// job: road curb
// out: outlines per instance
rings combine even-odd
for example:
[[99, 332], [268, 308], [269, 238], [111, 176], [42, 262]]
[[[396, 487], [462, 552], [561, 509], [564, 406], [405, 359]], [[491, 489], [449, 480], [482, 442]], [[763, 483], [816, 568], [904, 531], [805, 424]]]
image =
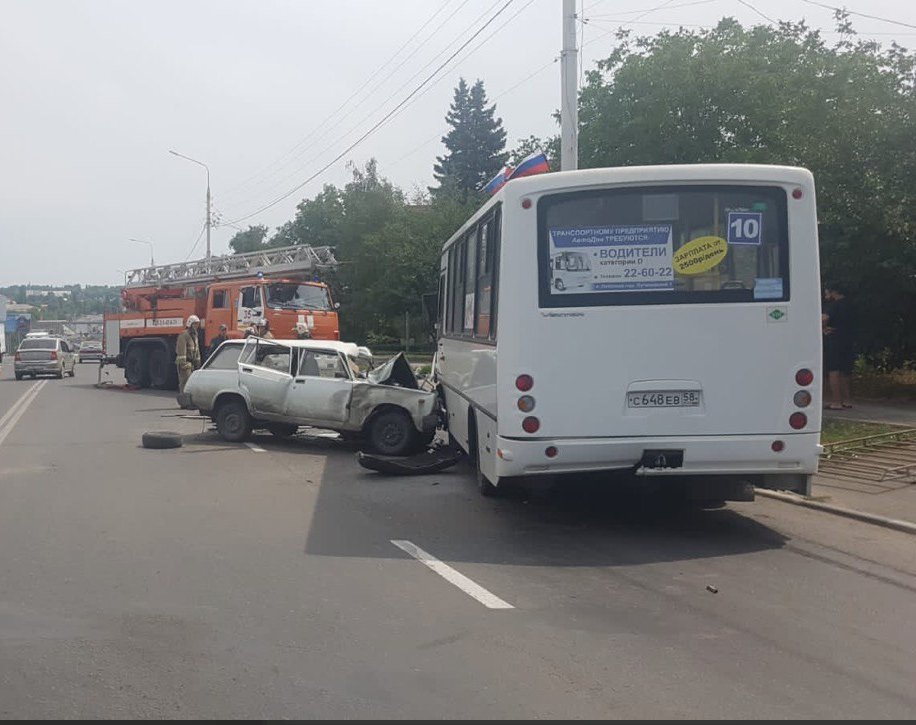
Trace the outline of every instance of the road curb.
[[811, 500], [791, 493], [781, 492], [758, 488], [754, 491], [758, 495], [778, 500], [800, 506], [823, 511], [837, 515], [896, 530], [911, 534], [916, 535], [916, 523], [882, 516], [853, 509], [846, 508]]

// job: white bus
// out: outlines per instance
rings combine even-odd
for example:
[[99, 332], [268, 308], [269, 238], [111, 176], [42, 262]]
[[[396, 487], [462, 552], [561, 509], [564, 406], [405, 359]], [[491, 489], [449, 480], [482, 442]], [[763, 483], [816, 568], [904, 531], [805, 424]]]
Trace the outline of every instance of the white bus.
[[[510, 181], [445, 243], [441, 263], [436, 375], [445, 403], [450, 435], [475, 461], [481, 493], [492, 494], [509, 478], [585, 472], [628, 471], [709, 500], [748, 499], [752, 485], [808, 493], [821, 449], [821, 365], [820, 286], [815, 191], [812, 175], [802, 168], [754, 165], [683, 165], [597, 169], [544, 174]], [[557, 285], [558, 261], [588, 279]]]

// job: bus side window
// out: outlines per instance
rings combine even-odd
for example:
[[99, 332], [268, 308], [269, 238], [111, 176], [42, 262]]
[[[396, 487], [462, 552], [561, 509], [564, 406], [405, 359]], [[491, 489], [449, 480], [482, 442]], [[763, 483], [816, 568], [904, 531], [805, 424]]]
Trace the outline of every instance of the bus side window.
[[497, 330], [499, 290], [499, 264], [501, 241], [501, 208], [497, 205], [492, 222], [489, 226], [491, 230], [491, 237], [488, 251], [491, 262], [489, 266], [491, 281], [490, 318], [488, 331], [490, 340], [495, 341], [497, 336]]
[[480, 226], [478, 268], [476, 283], [476, 297], [477, 305], [475, 329], [475, 336], [486, 340], [490, 335], [490, 326], [493, 292], [492, 257], [493, 218], [484, 221]]
[[464, 244], [465, 262], [462, 269], [464, 286], [463, 309], [463, 320], [462, 331], [467, 334], [473, 334], [476, 316], [476, 287], [477, 275], [476, 270], [478, 239], [478, 228], [474, 227], [467, 233]]

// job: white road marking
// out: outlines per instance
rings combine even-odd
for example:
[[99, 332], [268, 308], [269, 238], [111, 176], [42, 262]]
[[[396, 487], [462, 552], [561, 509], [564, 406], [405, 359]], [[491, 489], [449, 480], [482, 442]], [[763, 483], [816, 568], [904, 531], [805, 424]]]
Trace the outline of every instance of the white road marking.
[[251, 442], [246, 442], [245, 445], [255, 452], [262, 453], [267, 451]]
[[421, 562], [448, 581], [487, 607], [493, 609], [513, 609], [514, 606], [501, 599], [456, 570], [407, 540], [390, 540], [393, 544]]
[[43, 380], [35, 383], [20, 397], [0, 420], [0, 446], [12, 430], [12, 429], [34, 400], [43, 387], [47, 384], [47, 380]]

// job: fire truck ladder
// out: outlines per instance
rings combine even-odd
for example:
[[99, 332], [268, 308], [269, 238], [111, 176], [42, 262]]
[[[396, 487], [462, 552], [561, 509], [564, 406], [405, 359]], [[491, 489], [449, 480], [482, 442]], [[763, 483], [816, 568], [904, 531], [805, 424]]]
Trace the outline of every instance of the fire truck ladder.
[[336, 268], [337, 264], [332, 247], [315, 247], [308, 245], [295, 245], [240, 254], [216, 256], [180, 263], [139, 268], [125, 272], [125, 287], [163, 286], [256, 276], [259, 272], [266, 276], [277, 276], [285, 274], [313, 272], [319, 270]]

